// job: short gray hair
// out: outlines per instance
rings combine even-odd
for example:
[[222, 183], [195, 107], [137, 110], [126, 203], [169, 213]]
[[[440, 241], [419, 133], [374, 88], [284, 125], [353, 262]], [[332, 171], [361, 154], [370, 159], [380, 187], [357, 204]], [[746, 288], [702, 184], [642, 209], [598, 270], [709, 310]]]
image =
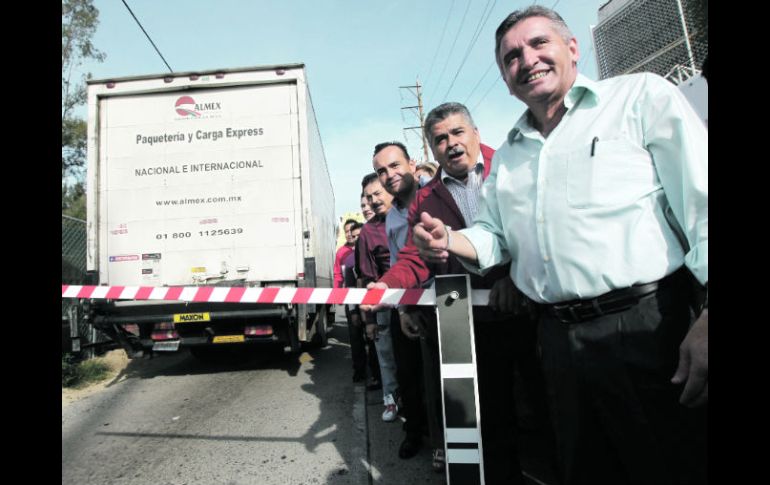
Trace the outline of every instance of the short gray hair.
[[428, 114], [425, 120], [424, 133], [430, 144], [432, 147], [433, 141], [431, 131], [434, 125], [455, 114], [461, 114], [473, 128], [477, 128], [467, 107], [460, 103], [454, 102], [446, 102], [432, 109]]
[[533, 17], [543, 17], [549, 19], [556, 30], [565, 42], [569, 42], [574, 36], [562, 17], [555, 11], [539, 5], [533, 5], [524, 9], [512, 12], [498, 27], [496, 31], [495, 59], [498, 65], [500, 65], [499, 53], [502, 39], [505, 35], [514, 25], [523, 20]]

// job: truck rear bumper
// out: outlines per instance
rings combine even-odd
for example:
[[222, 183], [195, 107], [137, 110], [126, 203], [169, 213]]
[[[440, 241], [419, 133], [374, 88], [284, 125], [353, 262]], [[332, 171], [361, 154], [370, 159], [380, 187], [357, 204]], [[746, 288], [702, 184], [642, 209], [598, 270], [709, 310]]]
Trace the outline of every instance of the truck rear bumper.
[[282, 339], [275, 335], [260, 337], [246, 337], [243, 342], [227, 343], [213, 343], [213, 339], [208, 337], [185, 337], [171, 340], [155, 341], [148, 339], [140, 339], [141, 345], [144, 350], [165, 351], [173, 351], [181, 348], [204, 347], [234, 348], [239, 347], [269, 345], [274, 345], [280, 343]]
[[94, 303], [91, 309], [91, 321], [95, 327], [120, 342], [124, 346], [129, 345], [136, 351], [145, 350], [174, 351], [184, 347], [193, 348], [198, 347], [227, 348], [282, 343], [287, 344], [291, 342], [291, 333], [297, 331], [293, 327], [290, 307], [283, 305], [270, 306], [245, 304], [171, 303], [144, 305], [117, 305], [110, 301]]

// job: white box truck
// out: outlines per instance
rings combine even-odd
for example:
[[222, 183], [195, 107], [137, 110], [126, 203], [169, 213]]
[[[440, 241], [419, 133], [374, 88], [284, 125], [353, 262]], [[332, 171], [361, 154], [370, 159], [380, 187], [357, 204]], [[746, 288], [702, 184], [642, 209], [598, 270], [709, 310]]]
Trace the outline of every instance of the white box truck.
[[[88, 81], [87, 198], [87, 267], [92, 284], [115, 286], [146, 286], [331, 287], [335, 244], [334, 196], [303, 64], [293, 64], [96, 80]], [[326, 344], [326, 329], [333, 321], [332, 306], [191, 302], [90, 300], [86, 314], [91, 323], [134, 353], [138, 351], [174, 351], [188, 346], [196, 356], [208, 356], [218, 349], [258, 344], [290, 345], [295, 352], [307, 340]]]

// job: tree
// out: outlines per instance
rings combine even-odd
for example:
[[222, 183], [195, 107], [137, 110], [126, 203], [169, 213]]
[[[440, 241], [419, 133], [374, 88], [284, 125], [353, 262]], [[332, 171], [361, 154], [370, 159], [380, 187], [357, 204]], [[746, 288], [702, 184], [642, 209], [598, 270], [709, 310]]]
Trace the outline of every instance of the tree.
[[86, 102], [86, 88], [85, 81], [90, 78], [90, 74], [78, 74], [78, 69], [87, 59], [103, 62], [105, 55], [95, 48], [91, 41], [98, 24], [98, 10], [93, 5], [92, 0], [62, 0], [62, 121], [62, 210], [83, 206], [83, 202], [77, 202], [77, 197], [83, 197], [84, 191], [82, 178], [86, 155], [86, 121], [74, 115], [74, 109]]
[[75, 184], [62, 185], [62, 213], [75, 218], [86, 220], [86, 208], [85, 185], [81, 182], [76, 182]]

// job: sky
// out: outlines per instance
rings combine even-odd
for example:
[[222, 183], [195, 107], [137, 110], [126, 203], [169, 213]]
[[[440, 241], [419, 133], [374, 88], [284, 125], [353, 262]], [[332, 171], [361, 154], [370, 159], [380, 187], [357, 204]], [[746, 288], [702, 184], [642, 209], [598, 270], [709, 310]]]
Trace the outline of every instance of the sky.
[[[413, 159], [423, 159], [422, 142], [418, 131], [403, 129], [420, 125], [415, 110], [400, 108], [417, 104], [413, 91], [398, 88], [421, 83], [425, 113], [444, 101], [456, 101], [467, 105], [480, 131], [482, 142], [496, 149], [526, 107], [509, 94], [494, 63], [494, 31], [510, 12], [533, 3], [555, 8], [576, 36], [580, 54], [579, 71], [590, 78], [598, 78], [590, 27], [597, 24], [598, 8], [608, 0], [557, 0], [533, 1], [469, 0], [197, 0], [125, 0], [173, 71], [182, 72], [304, 62], [309, 86], [335, 196], [336, 216], [359, 209], [360, 181], [371, 169], [372, 148], [379, 142], [395, 140], [406, 144]], [[90, 72], [94, 79], [169, 73], [166, 65], [121, 0], [93, 0], [99, 12], [99, 24], [92, 43], [107, 56], [103, 63], [88, 62], [79, 67], [82, 73]], [[77, 113], [85, 119], [85, 107]]]

